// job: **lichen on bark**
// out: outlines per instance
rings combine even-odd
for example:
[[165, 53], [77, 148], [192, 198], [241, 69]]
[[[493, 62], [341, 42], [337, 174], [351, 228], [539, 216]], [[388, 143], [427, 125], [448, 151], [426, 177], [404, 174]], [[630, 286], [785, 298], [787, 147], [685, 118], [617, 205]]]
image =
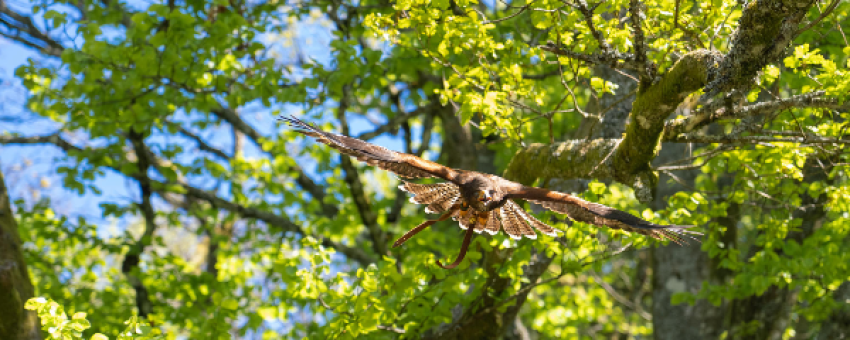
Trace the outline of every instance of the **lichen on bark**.
[[615, 169], [615, 179], [629, 185], [628, 180], [631, 176], [649, 169], [649, 162], [655, 157], [656, 149], [664, 127], [664, 121], [678, 106], [687, 96], [705, 86], [709, 80], [710, 70], [715, 66], [718, 59], [718, 54], [710, 51], [701, 50], [686, 54], [672, 66], [670, 70], [657, 82], [648, 88], [639, 90], [637, 97], [633, 104], [630, 122], [626, 128], [626, 135], [616, 152], [613, 160]]
[[700, 89], [710, 81], [711, 71], [718, 66], [719, 53], [701, 50], [686, 54], [656, 83], [638, 91], [636, 99], [633, 104], [624, 139], [571, 140], [550, 145], [542, 144], [532, 144], [518, 151], [514, 156], [505, 173], [506, 176], [515, 178], [523, 184], [529, 184], [538, 178], [586, 178], [605, 179], [612, 178], [635, 189], [637, 198], [643, 202], [650, 201], [658, 177], [651, 171], [650, 162], [656, 155], [658, 143], [664, 127], [664, 121], [688, 95]]
[[611, 177], [610, 167], [602, 165], [620, 140], [613, 139], [594, 139], [589, 141], [581, 140], [573, 140], [552, 144], [534, 143], [516, 153], [505, 171], [504, 176], [515, 180], [526, 185], [530, 185], [538, 178], [551, 178], [555, 177], [563, 179], [591, 177], [601, 179]]

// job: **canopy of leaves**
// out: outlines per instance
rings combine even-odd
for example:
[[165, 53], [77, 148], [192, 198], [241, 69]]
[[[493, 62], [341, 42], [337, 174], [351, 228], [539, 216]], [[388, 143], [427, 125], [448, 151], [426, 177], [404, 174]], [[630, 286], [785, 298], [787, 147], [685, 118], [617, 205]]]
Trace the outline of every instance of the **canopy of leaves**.
[[[733, 316], [704, 327], [732, 338], [829, 334], [850, 293], [850, 220], [846, 132], [850, 110], [850, 45], [846, 36], [850, 3], [838, 1], [597, 1], [572, 0], [496, 1], [453, 0], [265, 1], [240, 0], [140, 2], [96, 1], [37, 1], [25, 10], [0, 2], [0, 35], [40, 53], [14, 72], [28, 92], [26, 107], [33, 121], [55, 129], [34, 131], [30, 123], [3, 129], [0, 144], [62, 150], [52, 171], [67, 191], [100, 201], [96, 223], [54, 200], [16, 200], [15, 211], [36, 295], [54, 299], [30, 302], [52, 334], [98, 338], [87, 326], [109, 335], [151, 323], [137, 338], [160, 335], [167, 339], [292, 338], [524, 338], [559, 339], [677, 337], [661, 325], [675, 304], [686, 303]], [[463, 232], [451, 222], [440, 223], [397, 248], [389, 248], [391, 241], [429, 217], [407, 201], [394, 176], [357, 163], [275, 122], [278, 114], [294, 114], [323, 128], [461, 168], [503, 174], [510, 179], [572, 192], [661, 224], [696, 225], [706, 236], [682, 251], [704, 260], [694, 285], [676, 274], [664, 277], [657, 261], [665, 246], [645, 238], [567, 221], [562, 216], [528, 209], [565, 232], [560, 237], [515, 241], [502, 234], [476, 237], [462, 266], [446, 272], [434, 263], [455, 255]], [[111, 175], [129, 188], [130, 197], [116, 197]], [[773, 305], [752, 302], [774, 296], [786, 309], [760, 310]], [[772, 323], [761, 312], [786, 321]], [[70, 322], [59, 305], [74, 315]]]

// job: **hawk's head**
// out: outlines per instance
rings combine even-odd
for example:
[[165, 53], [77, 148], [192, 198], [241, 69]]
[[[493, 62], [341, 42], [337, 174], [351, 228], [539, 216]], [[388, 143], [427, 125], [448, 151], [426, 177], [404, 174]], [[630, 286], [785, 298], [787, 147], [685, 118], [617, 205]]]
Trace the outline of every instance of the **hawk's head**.
[[492, 189], [482, 189], [478, 190], [477, 199], [477, 203], [474, 204], [470, 202], [476, 210], [483, 211], [488, 211], [493, 210], [505, 204], [504, 195], [496, 190]]
[[505, 204], [504, 193], [499, 190], [490, 178], [486, 176], [478, 176], [461, 186], [462, 199], [475, 210], [483, 212], [493, 210]]

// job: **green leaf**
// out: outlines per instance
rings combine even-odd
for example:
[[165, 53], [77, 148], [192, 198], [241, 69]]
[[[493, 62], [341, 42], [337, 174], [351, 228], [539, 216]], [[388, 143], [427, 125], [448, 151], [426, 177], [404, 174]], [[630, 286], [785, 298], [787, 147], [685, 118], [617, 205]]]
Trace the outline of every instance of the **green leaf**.
[[432, 7], [442, 10], [444, 10], [448, 8], [449, 6], [449, 0], [432, 0], [431, 3]]
[[257, 313], [265, 320], [270, 320], [277, 319], [278, 315], [278, 308], [276, 307], [262, 307], [258, 309], [257, 308]]
[[237, 300], [233, 299], [227, 299], [223, 301], [222, 302], [221, 306], [226, 309], [232, 310], [236, 310], [239, 308], [239, 304]]

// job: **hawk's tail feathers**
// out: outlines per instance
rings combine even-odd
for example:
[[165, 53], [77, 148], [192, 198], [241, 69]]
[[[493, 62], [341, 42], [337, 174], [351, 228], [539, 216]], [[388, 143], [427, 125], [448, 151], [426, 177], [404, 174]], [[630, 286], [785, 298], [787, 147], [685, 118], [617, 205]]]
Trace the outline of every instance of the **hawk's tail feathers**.
[[537, 235], [529, 225], [528, 220], [524, 218], [523, 213], [526, 212], [511, 200], [508, 200], [505, 205], [501, 209], [502, 221], [505, 231], [513, 238], [519, 239], [523, 236], [530, 239], [536, 239]]
[[502, 225], [502, 229], [512, 238], [518, 240], [524, 236], [535, 240], [537, 236], [524, 220], [514, 212], [514, 208], [511, 201], [508, 201], [500, 210], [500, 218]]
[[548, 236], [557, 237], [560, 231], [539, 220], [522, 208], [518, 208], [514, 211], [527, 222], [540, 232]]

